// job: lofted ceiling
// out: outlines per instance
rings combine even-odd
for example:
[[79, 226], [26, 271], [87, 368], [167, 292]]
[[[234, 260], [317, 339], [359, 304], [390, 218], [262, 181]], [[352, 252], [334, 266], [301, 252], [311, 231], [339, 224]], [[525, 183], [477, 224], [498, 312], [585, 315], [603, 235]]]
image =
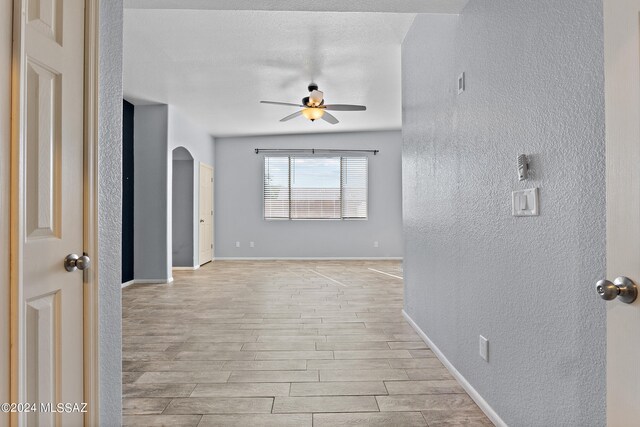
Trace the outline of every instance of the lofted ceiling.
[[[294, 2], [252, 1], [252, 8], [267, 10], [222, 10], [234, 4], [241, 9], [246, 1], [200, 0], [127, 0], [124, 18], [124, 98], [135, 104], [164, 103], [174, 106], [216, 136], [225, 136], [397, 129], [401, 128], [401, 90], [400, 45], [415, 17], [414, 13], [389, 13], [381, 6], [392, 2], [370, 1], [360, 7], [371, 12], [345, 12], [347, 2], [329, 1], [324, 5], [334, 12], [277, 11], [273, 4], [312, 5], [298, 0]], [[281, 118], [297, 111], [295, 107], [264, 105], [259, 100], [268, 100], [299, 103], [308, 94], [307, 85], [313, 80], [324, 93], [326, 103], [350, 103], [367, 105], [366, 112], [334, 112], [340, 123], [332, 125], [323, 121], [311, 122], [299, 117], [287, 122], [278, 122]], [[443, 4], [459, 4], [459, 0], [406, 1], [418, 11], [429, 3], [434, 11], [441, 11]]]

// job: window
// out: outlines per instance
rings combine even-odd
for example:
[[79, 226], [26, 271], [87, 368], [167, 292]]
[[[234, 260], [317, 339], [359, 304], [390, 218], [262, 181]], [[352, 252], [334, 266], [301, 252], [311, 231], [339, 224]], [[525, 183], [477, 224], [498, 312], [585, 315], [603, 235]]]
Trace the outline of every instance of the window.
[[368, 159], [364, 157], [298, 157], [294, 156], [284, 157], [264, 157], [264, 219], [367, 219], [367, 187]]
[[265, 218], [289, 218], [289, 159], [286, 157], [265, 157], [264, 176], [264, 212]]

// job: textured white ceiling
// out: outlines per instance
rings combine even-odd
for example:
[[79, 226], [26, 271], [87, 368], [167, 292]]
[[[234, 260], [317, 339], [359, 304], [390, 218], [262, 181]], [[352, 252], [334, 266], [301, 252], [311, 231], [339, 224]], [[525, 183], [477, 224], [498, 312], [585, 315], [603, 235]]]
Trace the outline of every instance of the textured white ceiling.
[[[415, 15], [411, 14], [190, 10], [126, 9], [124, 35], [124, 97], [134, 103], [165, 103], [173, 105], [216, 136], [397, 129], [401, 128], [401, 96], [400, 45]], [[307, 86], [313, 80], [325, 92], [325, 103], [350, 103], [367, 105], [366, 112], [334, 112], [340, 123], [334, 126], [322, 121], [310, 122], [300, 117], [282, 124], [279, 119], [296, 111], [295, 107], [258, 104], [260, 100], [299, 102], [308, 95]]]

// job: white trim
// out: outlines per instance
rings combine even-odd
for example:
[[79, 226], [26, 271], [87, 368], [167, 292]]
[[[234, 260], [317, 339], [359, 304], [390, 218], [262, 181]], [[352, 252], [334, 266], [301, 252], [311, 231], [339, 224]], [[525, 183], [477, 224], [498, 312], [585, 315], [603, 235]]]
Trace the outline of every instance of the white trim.
[[[24, 185], [22, 173], [23, 151], [21, 147], [20, 134], [23, 124], [23, 120], [20, 102], [24, 86], [21, 77], [24, 59], [24, 50], [22, 20], [23, 0], [14, 0], [13, 5], [13, 48], [12, 79], [11, 154], [11, 203], [11, 248], [10, 252], [11, 302], [11, 375], [10, 385], [11, 391], [10, 402], [21, 402], [26, 401], [25, 383], [26, 385], [25, 370], [20, 364], [21, 355], [25, 353], [24, 324], [20, 320], [23, 314], [21, 308], [23, 274], [23, 246], [21, 238], [24, 228], [20, 207], [23, 201], [24, 193]], [[22, 413], [14, 413], [10, 415], [11, 425], [26, 425], [26, 416]]]
[[173, 282], [173, 277], [171, 277], [167, 279], [136, 279], [132, 280], [133, 284], [169, 284]]
[[129, 286], [134, 284], [135, 282], [135, 280], [132, 280], [122, 283], [121, 288], [123, 288], [123, 289]]
[[397, 260], [402, 261], [403, 257], [216, 257], [217, 261], [223, 260], [260, 261], [285, 260], [310, 261], [323, 261], [327, 260], [346, 261], [380, 261]]
[[99, 305], [99, 281], [100, 255], [98, 251], [98, 181], [97, 177], [98, 165], [98, 121], [99, 109], [98, 102], [99, 80], [99, 0], [85, 0], [84, 93], [84, 138], [84, 250], [92, 259], [92, 266], [85, 275], [84, 328], [84, 388], [85, 400], [91, 410], [86, 413], [84, 419], [85, 425], [98, 425], [100, 418], [100, 392]]
[[187, 271], [191, 271], [196, 270], [200, 268], [200, 265], [193, 265], [195, 266], [187, 267], [182, 267], [180, 266], [172, 267], [172, 270], [179, 271], [185, 270]]
[[[10, 230], [11, 204], [10, 200], [11, 128], [10, 120], [11, 114], [11, 75], [12, 37], [13, 28], [12, 23], [13, 9], [13, 2], [7, 1], [0, 6], [0, 125], [1, 132], [0, 137], [1, 142], [0, 147], [0, 204], [1, 208], [0, 219], [0, 240], [2, 247], [1, 251], [6, 254], [0, 260], [0, 323], [0, 402], [10, 402], [10, 362], [11, 310], [10, 269], [11, 235]], [[9, 426], [10, 413], [0, 413], [0, 427]]]
[[403, 316], [416, 332], [448, 370], [455, 378], [479, 407], [494, 424], [499, 427], [508, 427], [506, 424], [489, 404], [452, 364], [441, 351], [428, 337], [413, 320], [403, 308], [402, 312]]

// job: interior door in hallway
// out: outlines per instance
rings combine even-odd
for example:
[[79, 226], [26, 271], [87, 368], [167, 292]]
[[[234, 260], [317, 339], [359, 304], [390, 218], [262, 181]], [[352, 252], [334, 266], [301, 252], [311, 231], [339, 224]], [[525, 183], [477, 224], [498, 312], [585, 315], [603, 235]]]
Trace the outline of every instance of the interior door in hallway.
[[200, 163], [200, 169], [199, 173], [200, 179], [199, 202], [199, 265], [205, 264], [213, 259], [213, 227], [214, 221], [213, 190], [213, 168], [207, 164]]
[[[607, 274], [609, 280], [625, 275], [640, 285], [640, 75], [640, 0], [604, 0], [605, 49], [605, 68], [607, 184]], [[611, 427], [624, 427], [638, 424], [640, 417], [640, 339], [640, 299], [629, 305], [617, 299], [607, 302], [607, 424]]]
[[[25, 1], [15, 0], [14, 5], [14, 62], [12, 120], [12, 294], [11, 303], [14, 322], [12, 326], [12, 401], [41, 403], [84, 402], [83, 383], [83, 271], [67, 271], [62, 262], [68, 254], [83, 255], [83, 167], [84, 33], [84, 0], [56, 0]], [[83, 424], [84, 413], [59, 413], [43, 411], [38, 405], [38, 411], [14, 414], [14, 425], [45, 426], [74, 426]]]

